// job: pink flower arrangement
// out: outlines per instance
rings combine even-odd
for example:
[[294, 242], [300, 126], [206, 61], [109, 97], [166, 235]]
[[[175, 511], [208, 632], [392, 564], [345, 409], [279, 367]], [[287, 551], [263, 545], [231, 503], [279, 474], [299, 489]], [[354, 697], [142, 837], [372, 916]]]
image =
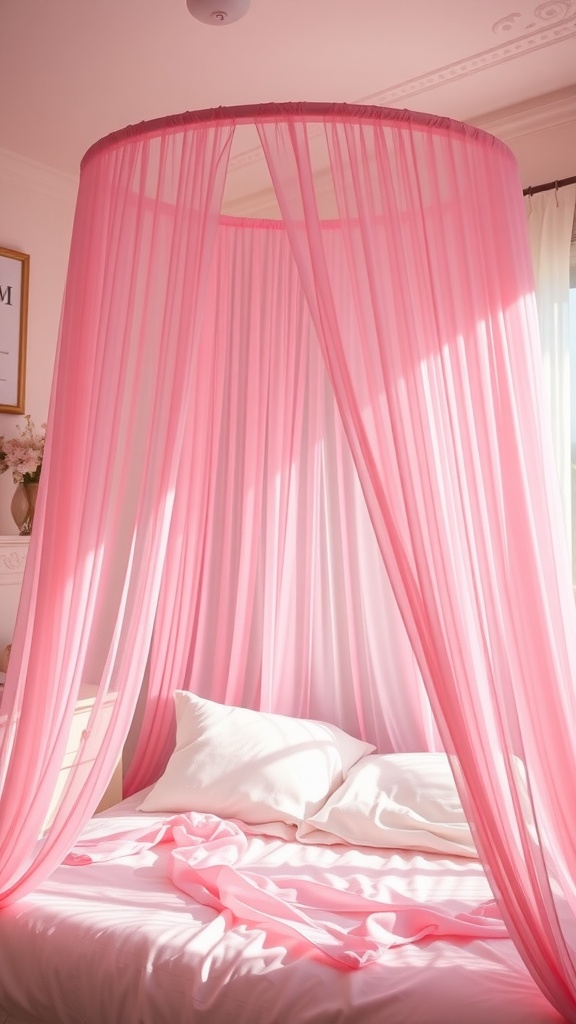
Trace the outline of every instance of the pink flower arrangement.
[[35, 483], [39, 481], [44, 453], [45, 433], [46, 424], [41, 424], [40, 433], [36, 432], [30, 414], [25, 416], [26, 424], [23, 428], [18, 425], [15, 426], [19, 436], [8, 440], [0, 436], [0, 474], [11, 470], [14, 483]]

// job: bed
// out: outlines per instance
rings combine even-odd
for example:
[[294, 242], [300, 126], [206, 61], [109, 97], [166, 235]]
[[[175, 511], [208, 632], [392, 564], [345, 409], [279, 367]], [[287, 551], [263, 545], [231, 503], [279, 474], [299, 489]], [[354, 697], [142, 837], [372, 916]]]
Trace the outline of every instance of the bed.
[[532, 981], [503, 925], [462, 811], [447, 758], [441, 753], [380, 755], [369, 745], [330, 725], [226, 706], [176, 691], [176, 747], [159, 781], [92, 819], [67, 859], [35, 892], [0, 912], [0, 1024], [312, 1024], [488, 1024], [551, 1024], [562, 1020]]

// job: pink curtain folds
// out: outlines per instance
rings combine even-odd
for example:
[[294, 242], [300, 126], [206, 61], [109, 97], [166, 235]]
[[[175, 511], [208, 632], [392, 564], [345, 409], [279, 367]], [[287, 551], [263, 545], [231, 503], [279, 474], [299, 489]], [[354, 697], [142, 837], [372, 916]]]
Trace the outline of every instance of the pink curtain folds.
[[[439, 741], [421, 679], [379, 552], [283, 224], [224, 219], [218, 232], [188, 426], [184, 444], [150, 660], [147, 695], [136, 751], [125, 779], [125, 793], [132, 793], [159, 777], [173, 744], [173, 692], [176, 680], [201, 695], [227, 703], [334, 721], [384, 750], [435, 749]], [[338, 232], [330, 224], [327, 243], [337, 257]]]
[[[172, 511], [205, 285], [217, 224], [232, 133], [225, 125], [206, 133], [167, 132], [158, 138], [134, 137], [84, 166], [77, 206], [59, 349], [48, 424], [46, 458], [2, 707], [0, 765], [0, 903], [10, 901], [32, 889], [59, 862], [98, 803], [117, 760], [129, 726], [147, 662]], [[56, 812], [51, 811], [77, 700], [94, 697], [94, 707]], [[43, 825], [53, 818], [52, 827], [43, 835]]]
[[[436, 130], [431, 123], [408, 127], [401, 118], [389, 125], [329, 121], [312, 132], [303, 119], [258, 126], [307, 297], [383, 555], [426, 682], [446, 749], [455, 755], [455, 767], [479, 846], [512, 936], [544, 993], [568, 1019], [576, 1020], [574, 953], [576, 845], [567, 810], [575, 800], [574, 726], [575, 626], [569, 567], [550, 438], [542, 432], [538, 337], [522, 199], [513, 158], [495, 140], [468, 132]], [[321, 132], [337, 202], [350, 286], [344, 293], [320, 226], [311, 152]]]
[[[549, 438], [542, 429], [535, 304], [521, 195], [513, 159], [497, 141], [464, 126], [403, 111], [304, 105], [176, 117], [124, 131], [95, 146], [84, 161], [48, 431], [47, 460], [8, 674], [0, 767], [0, 882], [5, 903], [31, 889], [65, 853], [98, 802], [127, 733], [143, 679], [142, 729], [125, 785], [130, 792], [151, 780], [165, 762], [171, 739], [171, 691], [184, 685], [214, 699], [329, 719], [390, 749], [437, 745], [440, 731], [509, 930], [545, 994], [569, 1020], [576, 1020], [573, 951], [575, 848], [565, 809], [575, 802], [574, 746], [575, 627], [568, 561]], [[244, 121], [256, 122], [282, 213], [284, 226], [218, 220], [234, 126]], [[90, 727], [47, 835], [38, 842], [56, 784], [75, 702], [88, 685], [97, 693]], [[321, 224], [318, 205], [335, 210], [335, 223]]]

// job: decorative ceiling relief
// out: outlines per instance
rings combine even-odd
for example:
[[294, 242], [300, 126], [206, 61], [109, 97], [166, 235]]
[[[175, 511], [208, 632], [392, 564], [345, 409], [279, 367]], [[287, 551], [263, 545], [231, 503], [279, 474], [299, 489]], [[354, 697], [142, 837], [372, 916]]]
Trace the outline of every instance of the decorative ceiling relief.
[[424, 75], [412, 78], [368, 97], [364, 97], [357, 102], [391, 105], [401, 100], [430, 90], [456, 80], [519, 57], [529, 52], [544, 48], [576, 35], [576, 0], [548, 0], [534, 7], [531, 16], [514, 11], [494, 23], [491, 30], [495, 35], [508, 37], [505, 42], [434, 70]]
[[[518, 12], [513, 12], [494, 23], [492, 27], [492, 32], [496, 35], [511, 32], [521, 19], [522, 15]], [[533, 21], [530, 25], [526, 26], [529, 29], [533, 28], [535, 23]]]
[[525, 16], [518, 12], [513, 12], [495, 22], [492, 28], [492, 32], [497, 35], [511, 32], [515, 30], [519, 32], [529, 32], [539, 28], [538, 21], [549, 23], [561, 21], [576, 11], [576, 0], [547, 0], [547, 2], [540, 3], [534, 9], [531, 17], [537, 19], [524, 21]]

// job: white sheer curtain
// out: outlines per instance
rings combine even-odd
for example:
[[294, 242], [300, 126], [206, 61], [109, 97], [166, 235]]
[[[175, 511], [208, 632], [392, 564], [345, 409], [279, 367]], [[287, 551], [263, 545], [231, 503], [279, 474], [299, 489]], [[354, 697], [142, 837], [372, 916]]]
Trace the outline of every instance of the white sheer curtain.
[[570, 553], [572, 546], [571, 452], [571, 375], [576, 369], [570, 365], [569, 320], [570, 254], [576, 199], [576, 183], [561, 188], [544, 191], [526, 197], [529, 235], [533, 259], [536, 293], [542, 345], [545, 400], [550, 414], [553, 440], [568, 542]]

